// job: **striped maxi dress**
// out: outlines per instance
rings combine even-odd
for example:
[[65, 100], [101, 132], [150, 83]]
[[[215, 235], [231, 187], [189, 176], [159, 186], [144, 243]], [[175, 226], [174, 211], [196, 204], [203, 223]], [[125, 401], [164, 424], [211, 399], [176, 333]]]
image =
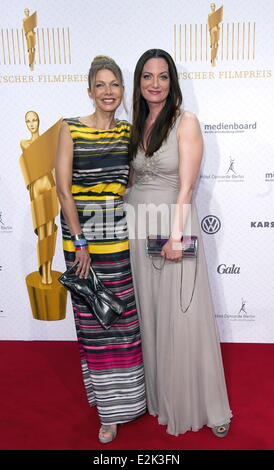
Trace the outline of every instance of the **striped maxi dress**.
[[[72, 301], [84, 382], [90, 407], [96, 405], [101, 424], [126, 423], [145, 413], [146, 405], [140, 331], [135, 301], [129, 254], [129, 245], [126, 220], [122, 197], [125, 192], [129, 173], [129, 148], [130, 126], [128, 122], [123, 120], [117, 121], [114, 129], [102, 130], [91, 128], [80, 122], [78, 118], [64, 119], [69, 127], [74, 147], [71, 191], [76, 205], [82, 230], [87, 240], [93, 267], [101, 281], [127, 304], [127, 310], [109, 330], [103, 329], [96, 320], [92, 312], [78, 297], [72, 295]], [[61, 211], [61, 219], [64, 254], [67, 268], [71, 266], [75, 259], [75, 251], [66, 222]]]

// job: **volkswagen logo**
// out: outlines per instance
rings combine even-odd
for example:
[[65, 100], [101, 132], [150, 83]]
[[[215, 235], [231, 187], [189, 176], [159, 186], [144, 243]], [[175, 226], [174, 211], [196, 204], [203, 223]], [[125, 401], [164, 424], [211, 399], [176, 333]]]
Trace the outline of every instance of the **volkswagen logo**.
[[209, 215], [205, 217], [204, 217], [201, 223], [201, 227], [204, 232], [208, 234], [213, 234], [217, 233], [220, 229], [221, 227], [221, 223], [218, 217], [217, 217], [213, 215]]

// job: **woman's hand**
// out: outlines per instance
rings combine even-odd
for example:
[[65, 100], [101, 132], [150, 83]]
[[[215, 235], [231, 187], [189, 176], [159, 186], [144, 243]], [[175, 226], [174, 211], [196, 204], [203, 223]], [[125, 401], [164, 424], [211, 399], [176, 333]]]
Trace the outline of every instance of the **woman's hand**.
[[91, 264], [91, 257], [90, 257], [88, 249], [87, 248], [85, 249], [77, 250], [76, 253], [75, 259], [75, 263], [73, 264], [77, 264], [76, 275], [77, 275], [81, 278], [87, 278], [89, 273], [89, 269]]
[[165, 257], [167, 260], [174, 261], [181, 261], [183, 256], [182, 242], [180, 240], [176, 240], [170, 237], [168, 241], [164, 244], [161, 252], [161, 256]]

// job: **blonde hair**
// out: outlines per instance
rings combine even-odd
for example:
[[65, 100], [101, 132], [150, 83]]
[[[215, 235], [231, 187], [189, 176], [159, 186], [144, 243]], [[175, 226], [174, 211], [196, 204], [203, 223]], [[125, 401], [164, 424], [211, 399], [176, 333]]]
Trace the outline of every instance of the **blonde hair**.
[[124, 85], [124, 82], [122, 73], [120, 68], [112, 58], [108, 56], [103, 55], [99, 55], [94, 57], [91, 64], [88, 75], [88, 81], [89, 89], [91, 89], [93, 85], [96, 75], [99, 70], [103, 70], [105, 69], [109, 70], [114, 74], [116, 78], [121, 84], [122, 85]]

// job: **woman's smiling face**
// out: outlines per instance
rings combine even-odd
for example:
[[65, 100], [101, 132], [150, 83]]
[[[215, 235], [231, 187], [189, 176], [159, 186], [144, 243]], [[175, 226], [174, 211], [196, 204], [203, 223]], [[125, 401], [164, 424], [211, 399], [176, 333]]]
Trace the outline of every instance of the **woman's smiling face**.
[[169, 69], [168, 64], [165, 59], [161, 58], [152, 58], [147, 61], [144, 66], [141, 77], [140, 86], [141, 93], [143, 97], [147, 102], [152, 104], [163, 103], [165, 102], [169, 93], [170, 87], [170, 82]]
[[89, 90], [89, 95], [94, 101], [96, 109], [107, 112], [114, 112], [118, 108], [121, 103], [123, 96], [123, 86], [120, 82], [116, 77], [113, 72], [107, 69], [102, 69], [97, 72], [92, 89]]

